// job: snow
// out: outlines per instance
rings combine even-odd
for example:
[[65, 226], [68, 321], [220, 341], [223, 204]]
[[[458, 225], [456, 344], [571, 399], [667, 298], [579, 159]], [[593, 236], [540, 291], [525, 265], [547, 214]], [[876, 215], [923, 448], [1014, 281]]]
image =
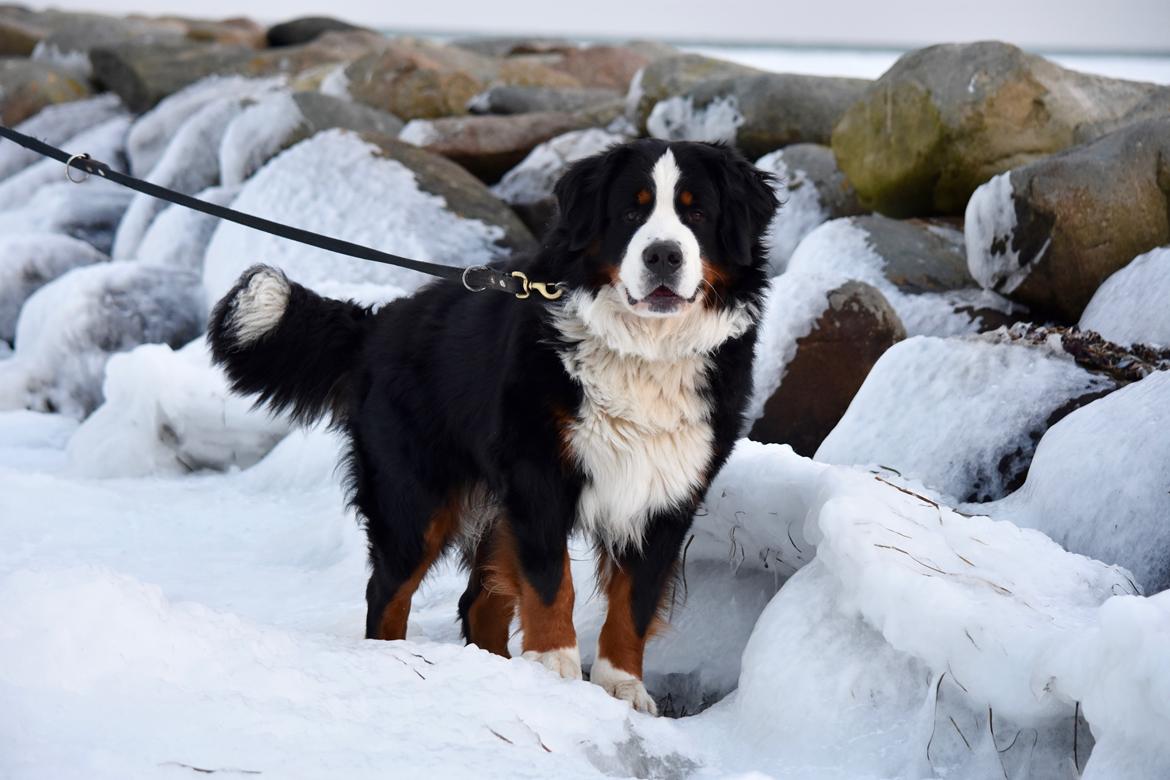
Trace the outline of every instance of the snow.
[[555, 183], [573, 162], [604, 151], [611, 146], [627, 141], [624, 136], [596, 128], [589, 128], [563, 134], [537, 146], [518, 164], [506, 173], [500, 181], [491, 187], [493, 194], [510, 204], [524, 204], [533, 203], [552, 196]]
[[[75, 135], [62, 144], [61, 148], [71, 153], [86, 153], [120, 171], [125, 170], [124, 154], [126, 133], [131, 121], [129, 115], [118, 115]], [[46, 185], [65, 181], [65, 169], [63, 164], [51, 159], [42, 159], [10, 177], [0, 182], [0, 210], [11, 209], [24, 206], [37, 191]], [[88, 189], [97, 186], [108, 186], [107, 182], [96, 181], [95, 177], [90, 177], [87, 181], [76, 186]], [[75, 178], [80, 178], [82, 174], [74, 172]]]
[[781, 205], [770, 224], [765, 240], [768, 251], [768, 262], [772, 275], [781, 274], [786, 268], [789, 260], [799, 244], [810, 232], [829, 218], [829, 212], [822, 204], [816, 186], [803, 170], [788, 167], [782, 148], [762, 157], [755, 163], [758, 168], [775, 174], [776, 178], [774, 188]]
[[41, 187], [21, 207], [5, 211], [0, 210], [0, 232], [40, 232], [59, 233], [83, 240], [107, 255], [111, 251], [116, 227], [133, 197], [133, 192], [107, 181], [91, 178], [81, 185], [61, 181]]
[[247, 107], [228, 124], [221, 141], [219, 152], [219, 167], [222, 183], [229, 186], [241, 184], [282, 148], [285, 142], [303, 119], [303, 114], [290, 92], [276, 92]]
[[[185, 194], [191, 195], [220, 183], [219, 146], [228, 125], [244, 109], [241, 101], [235, 97], [209, 101], [199, 108], [177, 131], [161, 157], [145, 179], [151, 183]], [[152, 221], [167, 205], [165, 201], [143, 193], [135, 195], [120, 224], [115, 239], [113, 257], [117, 260], [133, 259]]]
[[739, 128], [745, 120], [738, 108], [738, 102], [735, 97], [720, 97], [701, 107], [696, 107], [691, 97], [673, 96], [655, 104], [646, 121], [647, 132], [653, 137], [673, 141], [697, 141], [734, 143]]
[[[171, 205], [162, 210], [150, 224], [135, 253], [139, 262], [182, 269], [201, 274], [207, 245], [219, 223], [218, 218], [176, 205]], [[229, 206], [239, 193], [239, 186], [215, 186], [195, 194], [198, 199], [217, 205]]]
[[269, 452], [291, 429], [290, 423], [254, 409], [252, 400], [230, 394], [225, 376], [212, 365], [203, 339], [199, 339], [178, 352], [163, 344], [147, 344], [109, 358], [103, 386], [104, 403], [83, 423], [68, 444], [70, 472], [89, 477], [140, 476], [151, 474], [182, 474], [203, 469], [221, 470], [251, 466]]
[[[443, 198], [420, 190], [410, 170], [381, 154], [377, 147], [344, 130], [324, 131], [278, 155], [245, 184], [233, 207], [237, 210], [412, 258], [462, 266], [489, 262], [500, 252], [495, 242], [504, 236], [501, 228], [458, 216], [447, 210]], [[326, 281], [393, 285], [409, 291], [428, 281], [428, 277], [403, 269], [355, 260], [260, 233], [231, 223], [221, 223], [206, 250], [203, 282], [210, 302], [218, 299], [248, 266], [261, 261], [284, 269], [293, 279], [312, 288]]]
[[398, 136], [398, 140], [418, 146], [424, 147], [439, 140], [441, 135], [435, 130], [432, 120], [414, 119], [406, 123]]
[[0, 363], [0, 409], [30, 409], [38, 411], [58, 411], [81, 419], [100, 404], [103, 370], [110, 355], [143, 343], [185, 343], [201, 332], [206, 316], [198, 290], [198, 278], [190, 273], [123, 262], [110, 262], [74, 269], [38, 290], [26, 301], [17, 324], [14, 355]]
[[1170, 372], [1158, 372], [1071, 413], [1047, 431], [1037, 447], [1026, 482], [1018, 491], [995, 503], [978, 506], [977, 510], [1012, 517], [1021, 525], [1041, 530], [1072, 551], [1126, 566], [1149, 593], [1170, 587], [1170, 452], [1170, 438], [1164, 434], [1170, 424]]
[[345, 73], [349, 63], [341, 63], [328, 72], [322, 80], [319, 87], [319, 91], [327, 95], [344, 99], [351, 99], [349, 93], [349, 80]]
[[24, 410], [0, 412], [0, 469], [15, 468], [48, 472], [62, 468], [65, 462], [64, 448], [79, 425], [76, 419], [63, 415], [42, 413]]
[[[120, 101], [116, 95], [108, 93], [94, 97], [48, 106], [15, 127], [17, 131], [34, 137], [55, 146], [65, 143], [75, 136], [123, 113]], [[0, 181], [43, 159], [36, 152], [6, 141], [0, 144]]]
[[995, 176], [977, 188], [968, 202], [965, 213], [965, 237], [969, 270], [973, 278], [986, 289], [993, 289], [1009, 295], [1026, 279], [1035, 263], [1045, 254], [1047, 244], [1023, 265], [1018, 251], [1013, 245], [1016, 219], [1010, 171]]
[[879, 464], [961, 500], [988, 500], [1005, 496], [1009, 479], [1024, 470], [1051, 415], [1071, 400], [1112, 389], [1112, 381], [1083, 370], [1063, 351], [1011, 342], [999, 343], [985, 340], [914, 337], [893, 346], [875, 364], [845, 414], [816, 452], [815, 459], [832, 464]]
[[1098, 288], [1082, 315], [1079, 325], [1081, 329], [1095, 331], [1108, 340], [1122, 345], [1143, 344], [1170, 349], [1170, 286], [1170, 246], [1155, 249], [1140, 256], [1112, 275]]
[[127, 143], [131, 174], [143, 178], [150, 174], [181, 127], [207, 103], [229, 99], [258, 99], [284, 85], [285, 79], [281, 77], [263, 78], [248, 78], [240, 76], [209, 76], [165, 98], [154, 107], [138, 118], [129, 132]]
[[12, 232], [0, 235], [0, 340], [10, 342], [14, 339], [16, 324], [20, 310], [26, 300], [35, 290], [73, 268], [109, 260], [106, 256], [85, 242], [67, 236], [51, 233], [28, 233]]

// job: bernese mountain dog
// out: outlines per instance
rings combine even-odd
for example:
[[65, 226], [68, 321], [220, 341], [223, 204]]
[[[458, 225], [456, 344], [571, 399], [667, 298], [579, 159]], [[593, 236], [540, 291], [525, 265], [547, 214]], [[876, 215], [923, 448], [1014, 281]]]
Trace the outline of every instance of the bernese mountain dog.
[[741, 431], [766, 276], [763, 235], [778, 205], [768, 175], [722, 145], [647, 139], [621, 145], [573, 164], [554, 188], [559, 214], [539, 252], [519, 266], [533, 279], [557, 280], [564, 294], [555, 302], [491, 293], [472, 294], [457, 282], [439, 281], [377, 310], [319, 296], [269, 266], [249, 268], [212, 312], [208, 339], [234, 390], [306, 423], [328, 414], [347, 436], [350, 496], [367, 532], [372, 572], [367, 586], [367, 638], [404, 639], [413, 593], [444, 550], [460, 548], [470, 576], [458, 609], [465, 641], [507, 657], [510, 623], [518, 613], [524, 656], [567, 678], [582, 678], [567, 541], [574, 531], [588, 535], [598, 548], [599, 580], [609, 605], [589, 678], [644, 713], [657, 710], [641, 681], [644, 647], [656, 624], [697, 506]]

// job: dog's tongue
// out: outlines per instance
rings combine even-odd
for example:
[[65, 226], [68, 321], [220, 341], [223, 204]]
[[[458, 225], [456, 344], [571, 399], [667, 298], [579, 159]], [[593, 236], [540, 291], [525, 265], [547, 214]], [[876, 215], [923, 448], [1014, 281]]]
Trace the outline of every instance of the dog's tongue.
[[673, 298], [678, 297], [677, 294], [665, 286], [660, 286], [647, 296], [649, 298]]

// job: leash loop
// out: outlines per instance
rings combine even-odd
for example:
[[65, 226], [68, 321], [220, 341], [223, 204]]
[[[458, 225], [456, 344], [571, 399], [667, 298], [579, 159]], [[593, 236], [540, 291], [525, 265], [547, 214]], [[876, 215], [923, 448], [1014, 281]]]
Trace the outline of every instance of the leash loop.
[[83, 166], [75, 166], [82, 171], [82, 177], [76, 180], [72, 175], [72, 171], [74, 167], [73, 162], [79, 160], [91, 160], [89, 153], [73, 154], [65, 163], [66, 168], [65, 173], [66, 177], [71, 183], [78, 184], [85, 182], [90, 177], [90, 172]]
[[488, 266], [478, 265], [466, 267], [461, 275], [461, 282], [467, 291], [475, 293], [481, 292], [487, 289], [487, 284], [477, 287], [472, 287], [468, 280], [468, 274], [473, 271], [478, 272], [488, 272]]

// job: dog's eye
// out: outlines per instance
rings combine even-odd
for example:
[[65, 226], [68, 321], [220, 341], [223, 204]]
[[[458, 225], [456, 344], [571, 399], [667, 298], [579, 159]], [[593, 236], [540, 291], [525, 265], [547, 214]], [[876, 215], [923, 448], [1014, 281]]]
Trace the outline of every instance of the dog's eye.
[[704, 222], [706, 219], [706, 215], [701, 209], [693, 209], [688, 211], [686, 217], [689, 224], [698, 224]]
[[625, 212], [624, 217], [625, 221], [631, 223], [635, 223], [640, 221], [642, 217], [641, 211], [637, 209], [630, 209]]

